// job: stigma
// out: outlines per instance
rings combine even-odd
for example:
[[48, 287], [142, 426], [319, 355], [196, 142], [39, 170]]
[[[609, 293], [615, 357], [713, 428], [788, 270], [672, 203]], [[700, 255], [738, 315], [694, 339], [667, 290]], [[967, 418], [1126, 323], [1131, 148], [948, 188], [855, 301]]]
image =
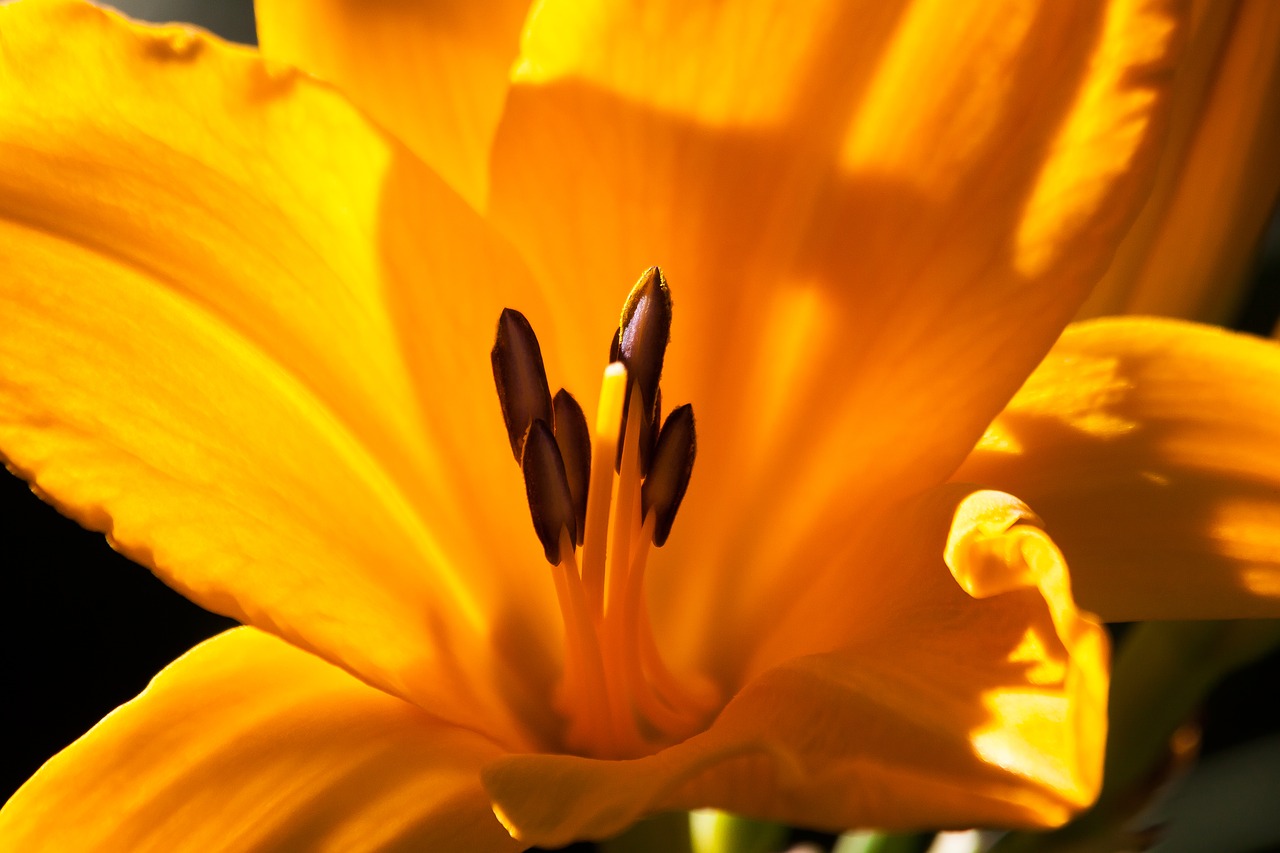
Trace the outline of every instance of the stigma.
[[551, 395], [536, 334], [524, 315], [506, 308], [499, 318], [490, 361], [512, 452], [523, 476], [533, 528], [552, 571], [564, 624], [565, 656], [558, 703], [565, 723], [561, 746], [571, 751], [606, 759], [639, 756], [689, 735], [703, 727], [718, 698], [703, 681], [679, 678], [664, 664], [651, 625], [643, 589], [649, 551], [666, 544], [690, 480], [697, 449], [694, 413], [689, 403], [675, 408], [663, 419], [660, 381], [673, 319], [671, 292], [661, 271], [656, 266], [645, 271], [626, 299], [612, 340], [593, 422], [565, 388]]

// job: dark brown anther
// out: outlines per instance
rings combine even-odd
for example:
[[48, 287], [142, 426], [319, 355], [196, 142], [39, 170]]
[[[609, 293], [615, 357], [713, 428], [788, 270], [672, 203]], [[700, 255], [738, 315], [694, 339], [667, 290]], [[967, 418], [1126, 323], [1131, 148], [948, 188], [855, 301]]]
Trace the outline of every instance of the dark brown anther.
[[573, 396], [564, 389], [560, 389], [553, 398], [553, 406], [555, 417], [555, 437], [563, 463], [575, 513], [577, 529], [576, 543], [583, 544], [591, 461], [590, 432], [584, 412]]
[[648, 475], [643, 483], [641, 492], [642, 512], [646, 518], [650, 510], [656, 514], [653, 538], [654, 544], [659, 547], [665, 544], [688, 485], [696, 454], [696, 429], [691, 405], [685, 404], [672, 411], [662, 426]]
[[660, 421], [660, 379], [672, 321], [672, 301], [666, 280], [658, 267], [651, 267], [642, 275], [625, 302], [618, 331], [611, 346], [611, 361], [622, 361], [627, 367], [629, 378], [615, 470], [620, 470], [622, 448], [630, 410], [630, 395], [635, 387], [640, 387], [643, 419], [640, 425], [639, 452], [642, 476], [647, 473]]
[[[642, 477], [647, 475], [658, 436], [658, 424], [660, 423], [662, 394], [660, 386], [656, 393], [656, 399], [651, 413], [641, 412], [642, 415], [638, 440], [639, 462]], [[630, 397], [633, 386], [629, 386], [624, 401], [624, 407], [615, 461], [615, 472], [621, 472], [621, 463], [630, 408]]]
[[622, 312], [618, 333], [617, 359], [626, 365], [631, 382], [641, 388], [643, 407], [652, 412], [660, 379], [672, 321], [672, 301], [667, 283], [658, 267], [650, 267], [641, 277], [628, 296]]
[[491, 358], [494, 379], [513, 454], [517, 463], [521, 462], [523, 444], [532, 424], [539, 418], [550, 424], [553, 418], [551, 396], [538, 342], [529, 321], [518, 311], [508, 308], [501, 312]]
[[642, 425], [642, 429], [639, 438], [639, 453], [642, 473], [647, 476], [659, 435], [659, 426], [662, 422], [662, 393], [660, 385], [656, 391], [655, 400], [651, 412]]
[[525, 441], [521, 466], [525, 481], [527, 497], [536, 534], [543, 545], [546, 558], [553, 566], [561, 563], [561, 532], [567, 530], [572, 540], [577, 541], [576, 515], [563, 460], [551, 429], [543, 419], [537, 419], [532, 422]]

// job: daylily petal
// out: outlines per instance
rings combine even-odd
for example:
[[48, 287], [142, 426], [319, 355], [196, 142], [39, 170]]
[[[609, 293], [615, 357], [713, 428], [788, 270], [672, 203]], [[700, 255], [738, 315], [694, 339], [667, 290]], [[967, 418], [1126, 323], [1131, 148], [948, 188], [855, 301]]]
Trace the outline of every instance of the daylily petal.
[[578, 387], [590, 387], [625, 286], [648, 264], [661, 264], [672, 285], [677, 310], [663, 397], [695, 405], [700, 429], [698, 467], [672, 541], [651, 569], [656, 599], [672, 605], [659, 633], [708, 666], [745, 647], [762, 612], [794, 586], [778, 566], [804, 564], [839, 541], [850, 517], [944, 480], [1052, 343], [1100, 273], [1143, 196], [1154, 159], [1153, 126], [1175, 23], [1159, 2], [1067, 3], [840, 2], [707, 4], [546, 1], [531, 19], [495, 146], [491, 209], [547, 287], [573, 296], [556, 303], [554, 340]]
[[503, 651], [556, 644], [551, 586], [539, 574], [518, 472], [511, 471], [487, 358], [495, 316], [528, 279], [517, 261], [468, 206], [328, 89], [265, 65], [252, 53], [185, 30], [138, 28], [90, 5], [36, 1], [0, 7], [0, 253], [7, 267], [0, 286], [4, 333], [0, 338], [0, 446], [7, 461], [47, 498], [202, 605], [280, 635], [442, 714], [488, 726], [497, 695], [547, 675], [526, 667], [516, 679], [500, 671]]
[[139, 697], [121, 707], [41, 768], [0, 811], [0, 846], [8, 850], [163, 850], [167, 851], [336, 850], [456, 850], [497, 851], [520, 849], [495, 820], [479, 780], [479, 768], [502, 753], [498, 746], [470, 732], [444, 725], [413, 706], [367, 686], [341, 670], [260, 631], [240, 627], [201, 644], [162, 671]]
[[477, 3], [470, 0], [430, 0], [409, 3], [402, 0], [314, 0], [305, 4], [284, 0], [260, 0], [254, 4], [260, 43], [266, 57], [292, 64], [336, 84], [376, 120], [395, 134], [473, 204], [481, 204], [487, 193], [489, 149], [507, 91], [509, 70], [517, 54], [519, 37], [530, 4], [529, 0], [505, 0]]
[[1280, 440], [1280, 401], [1270, 389], [1280, 387], [1280, 347], [1273, 342], [1186, 323], [1145, 319], [1111, 319], [1073, 325], [1002, 414], [955, 477], [1014, 491], [1034, 506], [1069, 559], [1078, 601], [1107, 620], [1280, 617], [1280, 461], [1274, 450]]
[[795, 659], [763, 673], [732, 700], [706, 732], [648, 758], [619, 763], [562, 756], [509, 755], [484, 768], [483, 778], [501, 820], [523, 841], [550, 847], [577, 838], [606, 837], [648, 812], [711, 806], [750, 816], [824, 828], [1059, 824], [1091, 801], [1100, 785], [1108, 648], [1103, 630], [1075, 610], [1061, 556], [1024, 505], [1007, 495], [955, 486], [935, 490], [907, 508], [892, 523], [898, 561], [876, 566], [898, 594], [874, 607], [851, 600], [845, 626], [850, 640], [840, 649]]
[[1171, 140], [1162, 158], [1155, 189], [1107, 273], [1078, 314], [1079, 318], [1110, 314], [1157, 314], [1227, 324], [1236, 316], [1263, 231], [1280, 192], [1280, 53], [1280, 6], [1269, 0], [1245, 0], [1239, 3], [1208, 0], [1196, 6], [1186, 61], [1178, 70], [1171, 100]]

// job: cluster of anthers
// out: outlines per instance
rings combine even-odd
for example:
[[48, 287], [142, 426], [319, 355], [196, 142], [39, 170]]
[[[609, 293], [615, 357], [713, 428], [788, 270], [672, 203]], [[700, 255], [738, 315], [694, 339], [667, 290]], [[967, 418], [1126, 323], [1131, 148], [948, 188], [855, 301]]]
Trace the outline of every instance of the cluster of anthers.
[[647, 754], [659, 745], [681, 739], [701, 727], [715, 702], [708, 685], [679, 680], [662, 660], [653, 633], [644, 594], [644, 574], [650, 546], [664, 546], [688, 484], [696, 452], [695, 420], [689, 403], [674, 409], [661, 424], [661, 373], [672, 322], [672, 299], [660, 269], [647, 269], [626, 299], [605, 372], [593, 430], [575, 398], [563, 388], [551, 396], [538, 341], [526, 317], [509, 307], [500, 316], [491, 357], [495, 383], [513, 454], [522, 471], [534, 527], [553, 570], [565, 634], [565, 659], [560, 701], [566, 722], [565, 747], [578, 753], [614, 758]]

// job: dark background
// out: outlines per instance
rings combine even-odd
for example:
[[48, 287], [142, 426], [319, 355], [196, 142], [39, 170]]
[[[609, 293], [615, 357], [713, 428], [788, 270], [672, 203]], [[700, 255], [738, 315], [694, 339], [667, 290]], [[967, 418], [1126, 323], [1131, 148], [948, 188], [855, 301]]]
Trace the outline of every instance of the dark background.
[[[80, 735], [113, 708], [136, 695], [159, 669], [201, 640], [235, 624], [201, 609], [167, 588], [147, 571], [110, 550], [101, 534], [86, 531], [34, 497], [20, 479], [0, 473], [0, 557], [5, 585], [0, 632], [0, 676], [3, 680], [3, 748], [0, 752], [0, 800], [8, 797], [42, 762]], [[1223, 825], [1208, 835], [1222, 842], [1226, 826], [1249, 820], [1269, 822], [1260, 837], [1280, 846], [1280, 713], [1273, 694], [1280, 681], [1280, 651], [1233, 676], [1216, 691], [1205, 710], [1205, 754], [1220, 766], [1259, 765], [1226, 777], [1207, 777], [1218, 798], [1178, 807], [1201, 824]], [[174, 18], [194, 21], [242, 42], [254, 39], [250, 4], [193, 0], [144, 0], [126, 4], [133, 15], [158, 20]], [[1269, 335], [1280, 312], [1280, 228], [1274, 222], [1254, 287], [1236, 327]], [[1173, 838], [1159, 849], [1201, 849], [1198, 842], [1178, 845]], [[1246, 842], [1221, 849], [1276, 849], [1257, 842]], [[1253, 816], [1232, 813], [1256, 799]]]

